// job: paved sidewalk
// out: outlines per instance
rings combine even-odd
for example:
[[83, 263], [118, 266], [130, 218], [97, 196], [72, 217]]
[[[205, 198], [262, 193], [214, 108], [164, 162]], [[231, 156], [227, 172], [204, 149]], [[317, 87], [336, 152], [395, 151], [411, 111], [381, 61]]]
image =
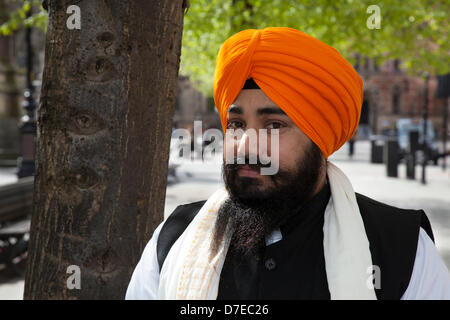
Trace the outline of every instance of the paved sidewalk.
[[18, 179], [16, 175], [16, 170], [18, 170], [14, 167], [0, 167], [0, 186], [10, 184], [18, 181]]

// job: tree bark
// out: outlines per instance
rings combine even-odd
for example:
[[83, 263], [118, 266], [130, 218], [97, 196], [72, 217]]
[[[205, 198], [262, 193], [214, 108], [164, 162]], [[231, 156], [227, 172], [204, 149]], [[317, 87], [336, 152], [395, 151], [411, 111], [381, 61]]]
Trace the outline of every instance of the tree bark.
[[[67, 29], [66, 22], [70, 15], [65, 11], [74, 1], [64, 0], [48, 0], [49, 22], [46, 40], [43, 82], [38, 112], [38, 127], [34, 203], [24, 295], [24, 299], [123, 299], [134, 268], [154, 229], [163, 219], [171, 131], [180, 58], [184, 1], [148, 0], [91, 0], [77, 2], [81, 10], [81, 29]], [[67, 272], [71, 264], [80, 267], [81, 289], [70, 289], [66, 282], [72, 274]]]

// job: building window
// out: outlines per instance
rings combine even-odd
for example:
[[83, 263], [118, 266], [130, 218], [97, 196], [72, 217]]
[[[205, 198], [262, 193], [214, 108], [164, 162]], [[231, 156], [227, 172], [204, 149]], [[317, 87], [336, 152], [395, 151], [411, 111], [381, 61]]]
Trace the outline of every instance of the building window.
[[400, 103], [401, 91], [399, 87], [395, 86], [393, 90], [392, 97], [392, 113], [395, 114], [399, 114], [400, 112]]
[[374, 58], [374, 71], [377, 72], [379, 71], [379, 58], [377, 57], [378, 58]]
[[359, 71], [360, 67], [360, 55], [358, 54], [356, 54], [356, 61], [354, 66], [355, 70]]
[[363, 100], [361, 111], [360, 119], [359, 124], [368, 125], [369, 123], [369, 104], [367, 100]]
[[399, 59], [395, 59], [394, 62], [394, 70], [395, 72], [399, 72], [400, 70], [400, 61]]
[[367, 56], [364, 61], [365, 61], [364, 63], [364, 67], [365, 71], [369, 71], [370, 69], [370, 60]]

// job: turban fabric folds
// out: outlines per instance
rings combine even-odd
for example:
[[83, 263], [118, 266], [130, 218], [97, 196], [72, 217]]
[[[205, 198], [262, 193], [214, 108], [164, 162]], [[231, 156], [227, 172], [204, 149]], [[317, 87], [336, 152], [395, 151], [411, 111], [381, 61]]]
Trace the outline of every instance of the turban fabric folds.
[[280, 27], [271, 27], [263, 29], [248, 29], [235, 34], [225, 41], [218, 54], [213, 86], [215, 103], [219, 113], [224, 133], [227, 126], [227, 111], [238, 95], [247, 79], [252, 78], [265, 94], [285, 112], [297, 127], [301, 130], [319, 147], [326, 158], [338, 149], [353, 136], [359, 122], [363, 95], [363, 82], [350, 63], [341, 56], [338, 51], [315, 38], [295, 29]]

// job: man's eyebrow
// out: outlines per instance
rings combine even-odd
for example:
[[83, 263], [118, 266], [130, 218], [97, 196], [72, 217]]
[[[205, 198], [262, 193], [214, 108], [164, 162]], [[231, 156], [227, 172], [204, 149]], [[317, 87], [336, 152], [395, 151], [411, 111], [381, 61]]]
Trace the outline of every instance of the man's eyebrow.
[[[257, 115], [261, 116], [262, 115], [272, 114], [281, 115], [285, 115], [287, 116], [285, 112], [280, 108], [278, 106], [272, 105], [268, 105], [261, 108], [257, 109]], [[243, 113], [243, 108], [237, 105], [233, 104], [232, 104], [228, 110], [229, 113], [237, 114], [242, 115]]]
[[241, 115], [243, 114], [243, 110], [240, 106], [232, 104], [228, 110], [229, 113], [239, 114]]
[[274, 114], [281, 115], [285, 115], [287, 116], [285, 112], [280, 108], [277, 106], [265, 106], [265, 107], [257, 109], [257, 114], [259, 115]]

